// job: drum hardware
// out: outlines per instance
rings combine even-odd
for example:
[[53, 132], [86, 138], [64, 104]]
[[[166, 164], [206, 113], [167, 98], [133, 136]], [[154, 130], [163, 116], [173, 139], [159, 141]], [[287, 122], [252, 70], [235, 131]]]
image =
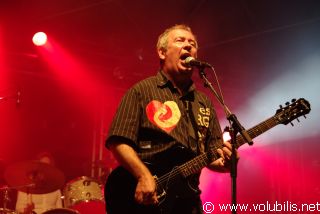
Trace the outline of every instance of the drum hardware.
[[[10, 189], [15, 189], [19, 191], [24, 192], [28, 194], [44, 194], [52, 192], [59, 189], [64, 185], [65, 179], [64, 174], [60, 170], [49, 164], [38, 161], [23, 161], [10, 165], [6, 168], [4, 173], [4, 177], [7, 183], [10, 187]], [[6, 213], [5, 214], [17, 213], [14, 211], [3, 209], [0, 214]], [[32, 198], [30, 202], [32, 203]]]
[[8, 191], [9, 193], [9, 187], [5, 185], [6, 186], [1, 187], [0, 190], [1, 191], [3, 191], [3, 208], [5, 211], [7, 207], [7, 203], [11, 201], [9, 197]]
[[34, 194], [43, 194], [47, 193], [52, 192], [62, 187], [65, 181], [64, 174], [60, 170], [49, 164], [44, 163], [37, 161], [24, 161], [12, 165], [7, 167], [5, 171], [4, 176], [6, 181], [11, 187], [23, 192]]
[[96, 178], [99, 182], [104, 183], [102, 184], [106, 183], [107, 178], [111, 172], [112, 171], [112, 167], [108, 166], [111, 164], [109, 164], [104, 160], [97, 160], [91, 163], [91, 167], [92, 171], [91, 176], [92, 177]]
[[56, 209], [51, 209], [44, 212], [41, 214], [81, 214], [76, 210], [64, 208], [54, 208]]
[[0, 208], [0, 214], [17, 214], [17, 212], [13, 210], [8, 209]]
[[105, 204], [102, 185], [96, 179], [84, 176], [82, 176], [68, 182], [65, 186], [63, 190], [64, 200], [65, 207], [79, 211], [82, 214], [89, 214], [93, 213], [98, 214], [105, 214]]
[[13, 210], [7, 209], [7, 203], [11, 201], [11, 200], [9, 196], [9, 190], [13, 188], [8, 187], [10, 186], [5, 185], [1, 187], [0, 186], [0, 191], [3, 191], [3, 208], [0, 208], [0, 214], [15, 214], [17, 213]]

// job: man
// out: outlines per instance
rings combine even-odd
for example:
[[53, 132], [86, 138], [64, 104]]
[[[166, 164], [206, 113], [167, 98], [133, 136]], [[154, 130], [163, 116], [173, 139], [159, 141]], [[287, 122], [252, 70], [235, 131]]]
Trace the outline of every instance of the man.
[[[186, 65], [185, 59], [190, 56], [196, 58], [198, 46], [196, 39], [190, 28], [184, 25], [174, 25], [158, 37], [157, 50], [160, 60], [160, 70], [157, 75], [143, 80], [130, 89], [123, 98], [112, 123], [106, 145], [112, 152], [120, 164], [132, 177], [135, 181], [132, 197], [134, 197], [134, 203], [124, 203], [128, 198], [122, 199], [125, 190], [131, 188], [123, 178], [125, 174], [115, 172], [115, 176], [110, 175], [107, 182], [105, 195], [108, 214], [135, 213], [174, 213], [195, 214], [202, 213], [202, 207], [200, 199], [200, 192], [198, 188], [200, 171], [170, 186], [169, 184], [175, 174], [175, 167], [184, 163], [176, 160], [182, 159], [182, 153], [170, 150], [177, 146], [195, 155], [199, 155], [210, 150], [220, 155], [206, 166], [212, 170], [227, 171], [227, 167], [231, 154], [231, 144], [222, 142], [221, 129], [214, 109], [209, 99], [202, 93], [196, 90], [191, 78], [194, 70]], [[163, 170], [168, 174], [162, 178], [156, 179], [144, 162], [161, 163], [166, 161], [166, 168], [169, 163], [174, 163], [172, 170]], [[189, 184], [182, 187], [192, 186], [191, 194], [177, 193], [174, 188], [184, 182]], [[172, 203], [162, 210], [163, 202], [170, 199]], [[165, 187], [161, 188], [155, 184], [161, 181], [165, 179]], [[181, 168], [178, 174], [188, 173], [189, 168]], [[125, 206], [135, 207], [126, 211]], [[120, 184], [115, 188], [117, 180]], [[188, 185], [191, 183], [196, 185]]]

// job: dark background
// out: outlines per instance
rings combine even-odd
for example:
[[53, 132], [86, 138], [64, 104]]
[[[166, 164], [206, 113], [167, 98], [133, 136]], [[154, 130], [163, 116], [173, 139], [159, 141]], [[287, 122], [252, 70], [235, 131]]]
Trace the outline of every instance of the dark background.
[[[157, 1], [139, 0], [135, 1], [123, 0], [32, 0], [26, 1], [0, 0], [0, 97], [6, 98], [0, 100], [0, 144], [1, 178], [6, 166], [25, 160], [33, 159], [38, 152], [50, 151], [56, 159], [56, 164], [65, 174], [66, 182], [83, 175], [104, 179], [99, 170], [107, 172], [115, 166], [115, 161], [103, 147], [108, 128], [121, 97], [128, 88], [141, 79], [156, 73], [158, 61], [155, 47], [158, 35], [166, 28], [175, 24], [184, 23], [190, 25], [197, 36], [200, 45], [199, 58], [214, 65], [228, 106], [238, 117], [245, 127], [249, 128], [273, 115], [278, 107], [293, 98], [303, 97], [311, 102], [312, 110], [307, 120], [303, 119], [293, 127], [280, 125], [256, 139], [254, 147], [240, 149], [241, 158], [239, 163], [238, 196], [240, 202], [292, 201], [292, 203], [311, 203], [320, 198], [320, 187], [318, 183], [320, 166], [318, 138], [320, 129], [319, 123], [320, 37], [320, 2], [316, 0], [283, 0], [279, 1], [231, 0], [167, 0]], [[228, 175], [222, 175], [204, 170], [201, 178], [202, 200], [215, 203], [230, 202], [230, 180]], [[46, 32], [53, 46], [52, 52], [46, 53], [32, 44], [32, 35], [40, 30]], [[207, 89], [202, 86], [202, 81], [195, 72], [194, 79], [199, 89], [207, 93], [215, 104], [223, 128], [227, 124], [221, 107]], [[17, 93], [21, 96], [17, 105]], [[209, 73], [209, 79], [213, 80], [213, 75]], [[7, 183], [2, 179], [1, 185]]]

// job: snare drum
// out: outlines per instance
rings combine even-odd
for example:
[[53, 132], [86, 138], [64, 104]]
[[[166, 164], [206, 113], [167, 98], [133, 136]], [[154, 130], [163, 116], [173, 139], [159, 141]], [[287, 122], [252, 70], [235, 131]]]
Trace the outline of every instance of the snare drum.
[[63, 208], [58, 208], [54, 209], [51, 209], [44, 212], [41, 214], [79, 214], [79, 212], [75, 210]]
[[105, 207], [105, 203], [102, 189], [102, 185], [100, 185], [98, 181], [92, 178], [84, 176], [81, 176], [67, 183], [63, 191], [64, 197], [64, 203], [65, 207], [73, 209], [78, 211], [82, 214], [93, 214], [91, 213], [100, 214], [106, 214]]

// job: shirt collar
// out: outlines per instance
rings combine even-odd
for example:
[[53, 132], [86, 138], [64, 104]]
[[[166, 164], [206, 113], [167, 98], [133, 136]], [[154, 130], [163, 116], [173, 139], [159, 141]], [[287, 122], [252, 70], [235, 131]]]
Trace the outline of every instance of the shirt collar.
[[159, 70], [156, 76], [157, 84], [158, 86], [162, 88], [166, 86], [170, 82], [162, 70]]
[[[171, 86], [173, 89], [174, 87], [172, 83], [167, 77], [165, 73], [161, 70], [159, 70], [156, 76], [157, 82], [158, 87], [163, 88], [167, 86]], [[193, 92], [196, 88], [194, 83], [192, 80], [192, 83], [189, 88], [187, 93]]]

